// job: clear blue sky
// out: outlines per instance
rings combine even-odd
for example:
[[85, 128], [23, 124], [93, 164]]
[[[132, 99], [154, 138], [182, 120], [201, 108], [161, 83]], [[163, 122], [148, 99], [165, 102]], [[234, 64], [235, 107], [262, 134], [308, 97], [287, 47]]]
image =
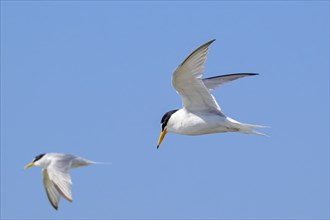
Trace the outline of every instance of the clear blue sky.
[[[181, 2], [165, 1], [160, 2], [74, 1], [1, 1], [1, 218], [59, 219], [68, 218], [207, 218], [228, 219], [266, 218], [329, 219], [329, 1], [237, 1]], [[242, 79], [228, 84], [212, 92], [225, 113], [238, 121], [271, 126], [260, 130], [271, 137], [230, 133], [188, 137], [169, 133], [157, 151], [156, 146], [160, 128], [160, 119], [166, 111], [181, 107], [181, 100], [171, 85], [171, 75], [176, 66], [195, 48], [213, 38], [218, 39], [211, 45], [205, 71], [205, 77], [238, 72], [257, 72], [261, 75]], [[113, 162], [111, 165], [97, 165], [71, 170], [73, 185], [73, 204], [61, 199], [59, 211], [54, 211], [47, 199], [42, 184], [40, 168], [22, 169], [36, 155], [45, 152], [58, 152], [75, 154], [95, 161]]]

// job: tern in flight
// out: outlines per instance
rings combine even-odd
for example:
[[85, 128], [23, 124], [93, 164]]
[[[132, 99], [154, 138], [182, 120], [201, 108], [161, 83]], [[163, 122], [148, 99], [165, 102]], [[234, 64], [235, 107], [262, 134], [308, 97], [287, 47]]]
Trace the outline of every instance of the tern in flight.
[[80, 157], [74, 156], [69, 154], [51, 153], [44, 153], [46, 154], [41, 154], [35, 157], [31, 162], [23, 168], [26, 169], [32, 166], [38, 166], [42, 168], [42, 174], [44, 187], [48, 198], [52, 206], [57, 210], [60, 199], [61, 196], [72, 203], [71, 183], [72, 184], [70, 175], [68, 173], [68, 169], [94, 164], [97, 162], [90, 161]]
[[177, 67], [172, 76], [172, 84], [173, 86], [181, 97], [183, 106], [181, 109], [171, 110], [164, 114], [161, 120], [161, 130], [157, 145], [158, 149], [166, 133], [170, 132], [185, 135], [199, 135], [224, 132], [239, 132], [249, 134], [265, 135], [252, 129], [259, 128], [264, 127], [264, 126], [241, 123], [225, 115], [218, 104], [215, 99], [210, 93], [210, 91], [228, 82], [244, 77], [258, 75], [255, 73], [239, 73], [216, 76], [202, 79], [202, 75], [204, 70], [204, 64], [207, 56], [208, 48], [215, 40], [215, 39], [202, 45], [195, 50]]

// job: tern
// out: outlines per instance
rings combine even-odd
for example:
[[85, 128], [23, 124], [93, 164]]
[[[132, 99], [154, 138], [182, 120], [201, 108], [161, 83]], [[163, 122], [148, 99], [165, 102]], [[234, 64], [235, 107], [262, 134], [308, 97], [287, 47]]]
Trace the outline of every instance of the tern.
[[264, 126], [241, 123], [225, 115], [218, 104], [215, 99], [210, 93], [210, 91], [228, 82], [244, 77], [258, 75], [257, 73], [236, 73], [223, 75], [202, 79], [202, 75], [204, 71], [204, 64], [207, 56], [208, 48], [215, 40], [215, 38], [194, 50], [175, 70], [172, 75], [172, 86], [176, 89], [177, 93], [181, 96], [183, 108], [169, 111], [164, 114], [160, 122], [161, 130], [157, 145], [158, 149], [164, 138], [167, 132], [185, 135], [199, 135], [226, 132], [239, 132], [249, 134], [265, 135], [252, 129], [255, 128], [260, 128]]
[[23, 168], [26, 169], [32, 166], [38, 166], [42, 168], [42, 174], [44, 187], [49, 201], [53, 207], [57, 210], [59, 202], [61, 196], [72, 203], [71, 183], [72, 184], [70, 175], [68, 173], [68, 169], [94, 164], [97, 162], [90, 161], [80, 157], [74, 156], [69, 154], [51, 153], [45, 153], [37, 156], [31, 162]]

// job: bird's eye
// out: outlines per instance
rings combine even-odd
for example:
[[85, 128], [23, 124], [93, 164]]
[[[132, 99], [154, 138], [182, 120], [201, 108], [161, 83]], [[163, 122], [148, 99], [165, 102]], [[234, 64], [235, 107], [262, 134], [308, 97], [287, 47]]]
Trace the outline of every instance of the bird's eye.
[[161, 130], [163, 131], [164, 130], [166, 125], [163, 123], [161, 123]]

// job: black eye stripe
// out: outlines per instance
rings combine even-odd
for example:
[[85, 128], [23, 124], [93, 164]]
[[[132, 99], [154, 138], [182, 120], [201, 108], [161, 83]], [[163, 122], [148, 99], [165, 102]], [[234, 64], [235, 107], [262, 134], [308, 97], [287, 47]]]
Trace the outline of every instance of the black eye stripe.
[[45, 154], [46, 153], [42, 154], [41, 154], [35, 157], [33, 161], [34, 162], [35, 162], [41, 159]]
[[179, 110], [177, 109], [173, 110], [172, 110], [164, 114], [161, 120], [161, 123], [162, 131], [164, 130], [167, 124], [169, 119], [170, 119], [171, 115], [175, 113], [175, 112]]
[[162, 132], [164, 130], [166, 125], [163, 123], [161, 123]]

